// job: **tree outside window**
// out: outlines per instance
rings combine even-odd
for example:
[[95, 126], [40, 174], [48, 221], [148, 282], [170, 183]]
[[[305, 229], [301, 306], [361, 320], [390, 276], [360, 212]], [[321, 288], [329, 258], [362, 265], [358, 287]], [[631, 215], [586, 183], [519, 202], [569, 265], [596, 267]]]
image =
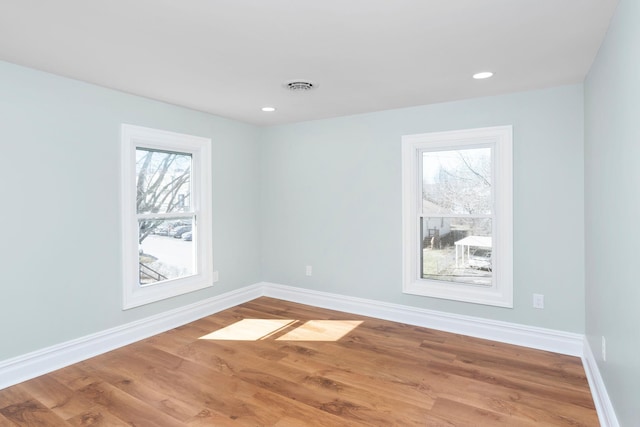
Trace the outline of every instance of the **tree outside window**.
[[422, 277], [426, 279], [440, 280], [486, 286], [490, 286], [492, 278], [492, 222], [491, 147], [469, 149], [422, 151], [422, 210], [421, 223], [422, 257]]
[[[161, 151], [143, 148], [136, 148], [136, 207], [139, 218], [139, 277], [140, 284], [145, 285], [161, 281], [187, 276], [193, 273], [193, 217], [190, 206], [191, 184], [191, 168], [192, 156], [187, 153]], [[164, 214], [183, 212], [188, 215], [169, 219], [149, 216], [160, 213]]]

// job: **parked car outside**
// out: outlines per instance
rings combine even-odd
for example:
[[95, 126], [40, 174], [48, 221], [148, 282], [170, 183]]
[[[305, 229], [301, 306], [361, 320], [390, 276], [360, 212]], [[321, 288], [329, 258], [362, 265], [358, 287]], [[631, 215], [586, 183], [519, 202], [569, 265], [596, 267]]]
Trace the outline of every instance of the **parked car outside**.
[[186, 232], [182, 235], [182, 240], [187, 241], [192, 241], [192, 232], [190, 231]]
[[169, 236], [176, 238], [182, 238], [183, 234], [191, 231], [191, 226], [181, 226], [173, 229], [169, 232]]

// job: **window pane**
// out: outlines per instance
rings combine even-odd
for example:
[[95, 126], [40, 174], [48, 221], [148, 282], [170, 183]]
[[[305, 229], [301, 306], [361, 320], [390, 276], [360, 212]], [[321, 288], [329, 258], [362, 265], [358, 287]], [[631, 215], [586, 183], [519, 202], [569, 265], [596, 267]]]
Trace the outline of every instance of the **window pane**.
[[423, 177], [422, 198], [423, 202], [422, 211], [425, 215], [442, 214], [467, 214], [490, 215], [492, 210], [491, 177], [491, 148], [479, 148], [445, 151], [433, 151], [423, 152], [422, 159], [422, 171]]
[[484, 286], [492, 286], [492, 226], [491, 219], [485, 218], [423, 217], [421, 222], [422, 260], [421, 265], [422, 269], [421, 277], [425, 279], [437, 280]]
[[194, 247], [192, 239], [192, 217], [186, 217], [181, 219], [171, 220], [163, 220], [151, 219], [139, 220], [139, 283], [143, 285], [150, 284], [166, 280], [189, 276], [195, 274], [194, 261]]
[[136, 155], [137, 214], [150, 213], [186, 212], [191, 211], [191, 164], [192, 158], [190, 154], [152, 150], [148, 149], [136, 148]]

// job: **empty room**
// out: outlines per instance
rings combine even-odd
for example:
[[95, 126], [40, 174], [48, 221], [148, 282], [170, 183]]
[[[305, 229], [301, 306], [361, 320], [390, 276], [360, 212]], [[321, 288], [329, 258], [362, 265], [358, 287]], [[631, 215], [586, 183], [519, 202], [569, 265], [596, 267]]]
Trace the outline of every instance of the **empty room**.
[[640, 0], [354, 0], [350, 1], [240, 0], [0, 0], [0, 115], [1, 181], [0, 426], [640, 426], [640, 288], [635, 268], [638, 263], [640, 203]]

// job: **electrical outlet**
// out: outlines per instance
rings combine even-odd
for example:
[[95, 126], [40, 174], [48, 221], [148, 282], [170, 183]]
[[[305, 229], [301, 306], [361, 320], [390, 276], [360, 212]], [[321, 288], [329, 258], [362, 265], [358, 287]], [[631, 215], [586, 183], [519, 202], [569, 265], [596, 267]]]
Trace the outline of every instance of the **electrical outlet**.
[[308, 265], [306, 267], [306, 276], [312, 276], [312, 266]]
[[219, 275], [218, 271], [215, 271], [213, 272], [212, 281], [215, 283], [219, 281]]
[[533, 294], [533, 307], [539, 309], [543, 309], [544, 307], [544, 295], [540, 294]]
[[602, 343], [601, 347], [602, 353], [602, 357], [603, 361], [606, 361], [606, 340], [604, 336], [602, 336]]

